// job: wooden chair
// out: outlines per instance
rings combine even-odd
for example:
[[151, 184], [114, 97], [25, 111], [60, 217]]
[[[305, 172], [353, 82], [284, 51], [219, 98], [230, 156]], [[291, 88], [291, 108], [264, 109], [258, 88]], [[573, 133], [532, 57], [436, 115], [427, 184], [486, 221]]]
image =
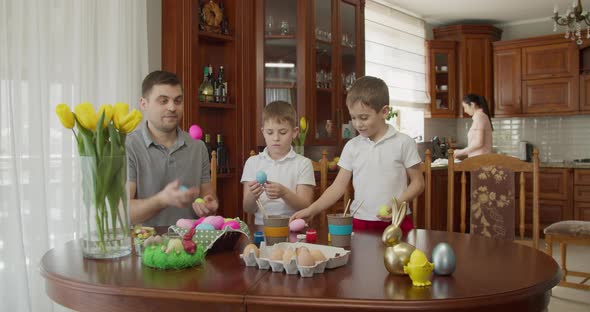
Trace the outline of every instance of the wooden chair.
[[[320, 172], [320, 193], [318, 199], [328, 187], [327, 174], [328, 176], [328, 163], [327, 156], [328, 152], [324, 149], [321, 154], [322, 154], [320, 161], [313, 161], [312, 159], [312, 164], [314, 172]], [[327, 222], [326, 217], [326, 212], [325, 210], [321, 212], [319, 224], [321, 225], [325, 222]]]
[[[448, 231], [453, 231], [454, 191], [454, 172], [461, 172], [461, 184], [460, 211], [461, 215], [460, 222], [460, 232], [465, 234], [466, 226], [465, 220], [466, 216], [466, 172], [492, 167], [502, 167], [513, 171], [515, 175], [519, 172], [519, 231], [520, 241], [514, 240], [517, 242], [524, 243], [538, 249], [539, 231], [539, 152], [536, 148], [533, 153], [533, 163], [528, 163], [511, 156], [496, 154], [488, 154], [470, 157], [463, 161], [458, 163], [454, 163], [454, 151], [449, 149], [448, 176], [448, 187], [447, 226]], [[524, 241], [525, 225], [525, 173], [531, 172], [533, 178], [532, 209], [533, 219], [532, 230], [532, 241]], [[506, 231], [513, 231], [516, 229], [506, 229]]]
[[[590, 280], [590, 273], [577, 271], [571, 271], [567, 270], [566, 264], [567, 248], [568, 244], [577, 245], [590, 246], [590, 221], [562, 221], [549, 225], [544, 230], [546, 245], [546, 253], [552, 257], [552, 242], [559, 242], [560, 247], [562, 278], [559, 284], [561, 286], [585, 290], [590, 290], [590, 285], [586, 285], [584, 284]], [[583, 278], [582, 282], [576, 283], [565, 280], [567, 276], [574, 276]]]
[[[431, 229], [431, 190], [432, 192], [431, 183], [431, 173], [432, 153], [429, 148], [425, 152], [425, 160], [420, 163], [420, 169], [424, 175], [424, 179], [425, 183], [424, 191], [425, 205], [424, 203], [425, 225], [425, 229]], [[418, 224], [419, 209], [418, 206], [418, 196], [412, 200], [412, 213], [414, 226], [417, 228]]]

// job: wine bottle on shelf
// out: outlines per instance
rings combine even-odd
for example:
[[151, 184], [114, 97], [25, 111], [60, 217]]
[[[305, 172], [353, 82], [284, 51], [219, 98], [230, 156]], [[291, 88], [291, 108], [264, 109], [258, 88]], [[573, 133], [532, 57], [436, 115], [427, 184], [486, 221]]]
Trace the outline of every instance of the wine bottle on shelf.
[[215, 93], [215, 102], [220, 103], [226, 103], [227, 99], [227, 93], [226, 88], [227, 84], [224, 80], [224, 70], [223, 66], [220, 66], [217, 77]]
[[204, 142], [208, 152], [209, 159], [211, 159], [212, 148], [210, 134], [206, 133], [204, 137], [205, 137]]
[[[211, 84], [213, 88], [213, 92], [216, 90], [216, 82], [214, 73], [213, 68], [211, 64], [208, 65], [209, 69], [209, 77], [208, 77]], [[213, 100], [210, 102], [214, 102], [214, 97], [214, 93], [213, 94]]]
[[204, 71], [204, 77], [203, 81], [199, 87], [199, 101], [203, 103], [206, 102], [212, 102], [213, 100], [213, 96], [214, 90], [210, 80], [210, 76], [209, 69], [206, 65]]
[[228, 160], [228, 153], [227, 148], [224, 143], [222, 134], [217, 134], [217, 145], [216, 149], [217, 157], [217, 167], [218, 173], [228, 173], [229, 171]]

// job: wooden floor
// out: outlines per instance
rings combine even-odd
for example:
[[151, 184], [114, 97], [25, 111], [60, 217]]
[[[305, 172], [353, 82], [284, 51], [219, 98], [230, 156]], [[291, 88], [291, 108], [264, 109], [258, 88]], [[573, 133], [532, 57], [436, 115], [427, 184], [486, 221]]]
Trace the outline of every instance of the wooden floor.
[[[548, 308], [549, 312], [586, 312], [590, 311], [590, 291], [586, 291], [557, 286], [552, 289], [552, 296]], [[573, 246], [569, 245], [567, 251], [567, 268], [572, 270], [590, 272], [590, 248], [581, 246]], [[553, 258], [560, 264], [559, 244], [553, 244]], [[546, 243], [543, 241], [539, 243], [539, 247], [542, 251]], [[571, 277], [571, 281], [579, 281], [574, 278], [576, 277]]]

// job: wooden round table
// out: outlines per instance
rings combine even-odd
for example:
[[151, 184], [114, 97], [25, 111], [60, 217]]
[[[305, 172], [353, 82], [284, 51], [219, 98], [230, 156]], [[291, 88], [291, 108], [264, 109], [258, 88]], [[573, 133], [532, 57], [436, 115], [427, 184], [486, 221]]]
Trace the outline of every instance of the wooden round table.
[[[191, 309], [234, 311], [374, 311], [379, 310], [404, 311], [544, 311], [549, 303], [551, 289], [559, 283], [560, 273], [557, 263], [550, 257], [540, 251], [513, 243], [464, 234], [435, 231], [414, 230], [404, 239], [429, 255], [438, 242], [448, 242], [453, 248], [457, 257], [457, 269], [452, 276], [434, 276], [430, 287], [413, 287], [409, 277], [388, 274], [383, 263], [384, 247], [380, 240], [380, 232], [357, 233], [353, 236], [350, 261], [346, 266], [326, 271], [308, 278], [245, 267], [237, 251], [220, 252], [208, 255], [203, 266], [178, 272], [154, 270], [141, 265], [141, 259], [134, 255], [117, 260], [85, 260], [77, 243], [71, 242], [47, 252], [41, 262], [41, 273], [46, 279], [47, 294], [55, 301], [67, 307], [82, 311], [187, 311]], [[320, 241], [325, 241], [325, 235], [320, 234]]]

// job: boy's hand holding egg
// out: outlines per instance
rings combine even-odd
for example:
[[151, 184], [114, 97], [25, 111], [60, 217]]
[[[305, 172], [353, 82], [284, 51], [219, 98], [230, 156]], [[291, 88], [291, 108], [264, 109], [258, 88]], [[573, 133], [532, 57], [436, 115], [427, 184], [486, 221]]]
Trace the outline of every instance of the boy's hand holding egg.
[[249, 181], [251, 182], [247, 182], [247, 185], [249, 190], [253, 195], [257, 200], [264, 191], [264, 187], [256, 181]]
[[378, 209], [378, 212], [377, 217], [383, 221], [391, 221], [392, 218], [391, 213], [392, 212], [391, 207], [390, 207], [386, 205], [380, 205]]

